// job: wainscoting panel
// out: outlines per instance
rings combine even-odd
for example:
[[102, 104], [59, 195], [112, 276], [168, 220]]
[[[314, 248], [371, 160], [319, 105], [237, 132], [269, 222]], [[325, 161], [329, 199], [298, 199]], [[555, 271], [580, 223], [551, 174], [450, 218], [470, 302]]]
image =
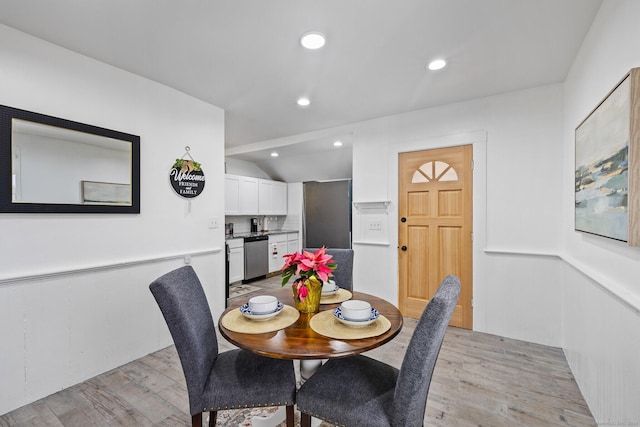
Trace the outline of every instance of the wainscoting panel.
[[[172, 340], [162, 315], [148, 287], [155, 278], [173, 269], [185, 265], [183, 257], [171, 257], [99, 268], [90, 270], [82, 269], [49, 275], [41, 274], [34, 278], [20, 278], [14, 281], [6, 279], [0, 287], [0, 335], [3, 339], [0, 360], [0, 415], [172, 344]], [[219, 249], [202, 254], [190, 253], [191, 263], [201, 279], [214, 316], [218, 316], [224, 309], [224, 281], [223, 254]]]
[[563, 336], [563, 347], [569, 365], [591, 411], [599, 425], [638, 425], [640, 421], [640, 406], [637, 401], [640, 396], [640, 315], [631, 305], [623, 302], [575, 267], [564, 263], [563, 272], [563, 307], [562, 314]]
[[506, 337], [557, 347], [561, 347], [560, 315], [561, 301], [561, 270], [562, 260], [555, 254], [526, 253], [486, 250], [486, 286], [481, 299], [485, 302], [485, 306], [474, 306], [474, 317], [484, 316], [485, 328], [477, 330]]

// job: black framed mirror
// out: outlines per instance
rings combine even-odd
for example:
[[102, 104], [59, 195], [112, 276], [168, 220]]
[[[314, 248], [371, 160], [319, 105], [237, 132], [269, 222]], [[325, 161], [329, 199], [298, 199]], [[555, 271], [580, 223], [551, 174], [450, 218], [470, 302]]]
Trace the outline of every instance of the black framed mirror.
[[6, 106], [0, 106], [0, 213], [140, 213], [140, 140], [138, 136]]

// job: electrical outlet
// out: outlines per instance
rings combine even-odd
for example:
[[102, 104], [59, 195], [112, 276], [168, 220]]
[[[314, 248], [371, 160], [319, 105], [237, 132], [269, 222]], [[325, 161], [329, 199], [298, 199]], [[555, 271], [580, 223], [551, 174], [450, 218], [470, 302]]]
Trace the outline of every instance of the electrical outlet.
[[187, 265], [191, 263], [191, 256], [189, 255], [185, 255], [184, 258], [184, 263]]
[[218, 228], [218, 218], [214, 217], [208, 219], [208, 228], [210, 229], [214, 229]]

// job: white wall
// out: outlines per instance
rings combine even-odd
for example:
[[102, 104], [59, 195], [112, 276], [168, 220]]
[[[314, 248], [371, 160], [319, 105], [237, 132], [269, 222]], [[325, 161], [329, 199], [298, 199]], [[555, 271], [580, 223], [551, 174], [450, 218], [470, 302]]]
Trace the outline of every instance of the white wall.
[[[544, 344], [560, 346], [560, 333], [557, 327], [560, 319], [559, 301], [560, 283], [557, 254], [559, 246], [560, 216], [560, 182], [562, 159], [562, 85], [552, 85], [360, 123], [354, 127], [354, 170], [353, 187], [354, 201], [391, 200], [389, 219], [389, 246], [355, 245], [355, 287], [377, 294], [391, 301], [398, 300], [397, 271], [398, 220], [397, 213], [397, 156], [399, 152], [465, 144], [474, 144], [474, 329]], [[536, 274], [522, 273], [534, 270]], [[357, 214], [353, 225], [357, 227]], [[545, 259], [539, 269], [540, 259]]]
[[[0, 28], [0, 103], [15, 107], [141, 136], [141, 211], [140, 215], [18, 214], [0, 214], [0, 414], [171, 344], [167, 328], [147, 285], [159, 275], [184, 264], [184, 257], [189, 256], [204, 285], [215, 319], [224, 308], [224, 228], [208, 229], [208, 218], [215, 217], [223, 224], [224, 115], [222, 110], [158, 84], [57, 47], [4, 26]], [[189, 203], [175, 194], [169, 184], [169, 171], [175, 159], [184, 155], [186, 144], [191, 147], [191, 155], [202, 164], [207, 179], [204, 193]]]
[[231, 158], [229, 157], [225, 159], [225, 169], [226, 173], [235, 175], [246, 176], [265, 179], [274, 179], [268, 175], [254, 163], [242, 160]]
[[562, 329], [564, 349], [571, 368], [596, 420], [603, 425], [634, 425], [640, 423], [640, 280], [640, 248], [574, 231], [573, 189], [574, 177], [574, 129], [624, 75], [631, 68], [640, 66], [640, 26], [636, 23], [640, 13], [640, 2], [632, 0], [605, 0], [589, 32], [565, 82], [564, 134], [565, 159], [562, 171], [564, 260], [568, 261], [563, 267]]

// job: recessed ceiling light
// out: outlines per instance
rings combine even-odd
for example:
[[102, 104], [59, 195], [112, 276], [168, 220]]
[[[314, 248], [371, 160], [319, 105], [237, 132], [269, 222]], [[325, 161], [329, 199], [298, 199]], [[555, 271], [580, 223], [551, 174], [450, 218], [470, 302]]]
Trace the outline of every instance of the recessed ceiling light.
[[340, 147], [342, 146], [342, 142], [340, 141], [336, 141], [332, 144], [336, 147]]
[[306, 48], [312, 50], [318, 49], [324, 46], [326, 41], [325, 36], [321, 33], [316, 31], [312, 31], [306, 33], [301, 36], [300, 41], [301, 45]]
[[443, 59], [438, 59], [431, 61], [428, 66], [428, 69], [433, 71], [441, 69], [445, 67], [447, 62]]
[[270, 156], [273, 157], [277, 157], [280, 155], [276, 152], [271, 152]]
[[300, 97], [297, 101], [297, 104], [304, 107], [310, 105], [310, 101], [308, 98], [304, 97]]

